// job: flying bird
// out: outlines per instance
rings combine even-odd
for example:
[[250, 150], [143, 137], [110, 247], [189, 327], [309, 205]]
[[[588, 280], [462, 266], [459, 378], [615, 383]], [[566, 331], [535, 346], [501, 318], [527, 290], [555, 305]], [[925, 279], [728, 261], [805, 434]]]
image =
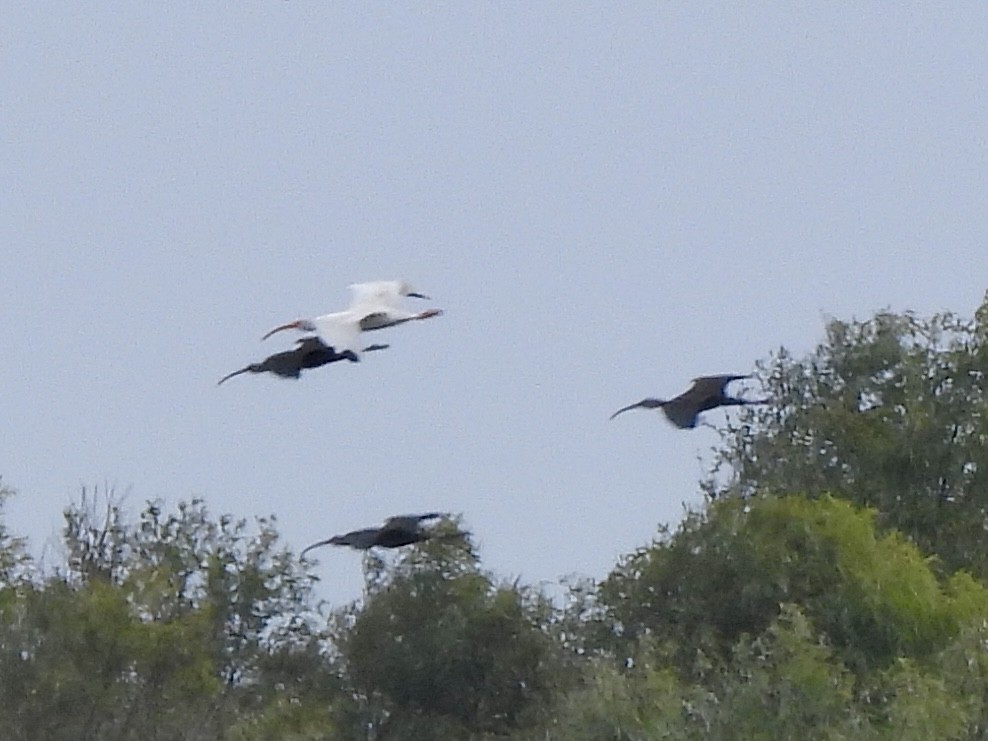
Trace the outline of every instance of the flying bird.
[[395, 516], [387, 519], [381, 527], [356, 530], [315, 543], [305, 548], [300, 555], [300, 559], [312, 549], [327, 545], [347, 546], [359, 550], [367, 550], [373, 547], [396, 548], [424, 541], [434, 537], [461, 537], [467, 534], [463, 532], [443, 533], [438, 534], [433, 530], [422, 529], [422, 522], [448, 516], [444, 513], [433, 512], [424, 514]]
[[637, 408], [652, 409], [661, 408], [667, 418], [672, 424], [681, 429], [695, 428], [700, 413], [722, 406], [746, 405], [767, 403], [768, 399], [756, 400], [748, 400], [727, 396], [725, 392], [726, 386], [733, 381], [752, 377], [748, 375], [716, 375], [694, 378], [691, 387], [685, 392], [669, 400], [647, 398], [618, 410], [609, 418], [612, 419], [626, 411]]
[[266, 339], [278, 332], [291, 329], [316, 333], [324, 344], [336, 348], [341, 352], [360, 353], [360, 333], [398, 325], [409, 321], [425, 319], [441, 315], [441, 309], [431, 309], [421, 312], [409, 312], [401, 307], [401, 298], [406, 297], [429, 299], [425, 295], [417, 292], [405, 281], [377, 281], [350, 285], [352, 300], [347, 309], [309, 319], [299, 319], [279, 326], [266, 333], [262, 339]]
[[[357, 354], [349, 350], [338, 352], [332, 347], [326, 345], [317, 337], [306, 337], [296, 341], [298, 345], [294, 349], [274, 354], [259, 363], [252, 363], [223, 377], [218, 383], [219, 385], [235, 376], [246, 373], [260, 373], [269, 372], [284, 378], [299, 378], [303, 369], [313, 369], [329, 363], [345, 360], [358, 363], [360, 359]], [[365, 352], [387, 349], [386, 343], [364, 347]]]

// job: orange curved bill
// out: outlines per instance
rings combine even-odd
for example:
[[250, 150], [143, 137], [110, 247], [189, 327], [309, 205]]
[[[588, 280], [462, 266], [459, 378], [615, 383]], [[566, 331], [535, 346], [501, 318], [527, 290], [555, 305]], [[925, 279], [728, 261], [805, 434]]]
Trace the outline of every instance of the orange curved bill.
[[292, 329], [300, 329], [300, 323], [297, 319], [296, 321], [281, 325], [269, 331], [262, 337], [262, 341], [267, 339], [271, 336], [281, 331]]

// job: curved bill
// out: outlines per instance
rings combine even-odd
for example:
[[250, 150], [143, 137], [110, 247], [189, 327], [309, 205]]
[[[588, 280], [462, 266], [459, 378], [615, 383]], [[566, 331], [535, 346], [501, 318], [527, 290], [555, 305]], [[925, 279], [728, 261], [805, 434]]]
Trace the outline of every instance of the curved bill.
[[226, 381], [238, 375], [243, 374], [249, 372], [251, 368], [249, 365], [243, 368], [228, 374], [218, 381], [217, 385], [222, 385]]
[[324, 546], [334, 544], [333, 541], [337, 536], [333, 536], [332, 538], [326, 539], [312, 544], [308, 546], [301, 552], [299, 556], [300, 560], [304, 558], [307, 553], [312, 550]]
[[300, 319], [295, 321], [281, 325], [269, 331], [262, 337], [262, 341], [267, 339], [271, 336], [281, 331], [292, 329], [303, 329], [302, 322]]
[[657, 399], [647, 398], [629, 405], [620, 409], [610, 416], [611, 421], [617, 416], [627, 411], [638, 408], [643, 408], [650, 409], [662, 407], [665, 403], [664, 401]]
[[640, 405], [637, 403], [635, 403], [622, 408], [617, 411], [610, 416], [609, 419], [612, 420], [619, 415], [623, 413], [632, 409], [638, 408]]

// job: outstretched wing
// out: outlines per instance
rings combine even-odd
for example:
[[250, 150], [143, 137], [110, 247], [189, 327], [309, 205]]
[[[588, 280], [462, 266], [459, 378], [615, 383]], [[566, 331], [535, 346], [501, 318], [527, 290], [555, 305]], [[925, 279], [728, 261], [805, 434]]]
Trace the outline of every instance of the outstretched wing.
[[359, 322], [359, 328], [364, 331], [368, 331], [390, 327], [416, 317], [416, 314], [405, 309], [401, 306], [403, 284], [399, 281], [379, 281], [354, 284], [350, 286], [353, 296], [353, 300], [347, 311], [351, 315]]
[[733, 381], [751, 377], [750, 375], [728, 374], [703, 376], [693, 379], [693, 385], [686, 393], [697, 396], [722, 395], [727, 384]]
[[697, 423], [699, 411], [697, 406], [691, 400], [680, 397], [676, 399], [672, 400], [663, 407], [663, 411], [668, 420], [679, 429], [691, 429], [695, 427]]
[[432, 519], [437, 519], [446, 516], [446, 513], [434, 512], [429, 513], [409, 515], [394, 516], [387, 519], [382, 526], [381, 530], [400, 529], [416, 529], [421, 522]]
[[320, 338], [312, 336], [309, 336], [296, 339], [296, 351], [303, 353], [308, 353], [322, 351], [330, 351], [334, 348], [325, 344]]
[[401, 303], [401, 283], [397, 281], [371, 281], [373, 282], [356, 283], [349, 286], [352, 296], [350, 310], [367, 308], [378, 311], [399, 308]]
[[631, 409], [642, 408], [650, 409], [659, 408], [666, 404], [665, 400], [650, 398], [646, 398], [640, 401], [622, 408], [611, 415], [610, 419], [613, 419], [624, 412], [631, 410]]
[[361, 347], [359, 322], [348, 311], [319, 316], [312, 320], [312, 324], [320, 341], [334, 350], [338, 353], [342, 353], [348, 350], [359, 354]]

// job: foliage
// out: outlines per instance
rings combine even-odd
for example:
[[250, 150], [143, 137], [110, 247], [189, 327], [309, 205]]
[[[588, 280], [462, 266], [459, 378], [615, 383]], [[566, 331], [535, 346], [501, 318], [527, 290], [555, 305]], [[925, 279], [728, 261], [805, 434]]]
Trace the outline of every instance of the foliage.
[[988, 527], [988, 415], [988, 297], [970, 321], [948, 313], [922, 319], [913, 314], [884, 312], [864, 321], [829, 321], [825, 341], [806, 357], [799, 359], [783, 348], [761, 367], [772, 405], [744, 410], [739, 423], [727, 427], [712, 478], [704, 485], [711, 497], [796, 492], [813, 497], [830, 494], [877, 510], [881, 526], [900, 530], [927, 552], [935, 552], [947, 570], [966, 569], [979, 576], [988, 576], [988, 551], [982, 545]]
[[0, 588], [13, 586], [23, 582], [30, 576], [32, 564], [29, 556], [26, 551], [24, 539], [11, 535], [2, 519], [3, 509], [8, 499], [15, 495], [14, 490], [4, 484], [0, 476]]
[[988, 614], [988, 592], [962, 574], [940, 583], [921, 553], [895, 533], [880, 536], [875, 532], [872, 513], [858, 510], [847, 503], [827, 498], [815, 501], [794, 497], [716, 501], [703, 515], [688, 516], [676, 534], [634, 554], [617, 567], [601, 586], [600, 596], [607, 613], [598, 623], [601, 645], [628, 649], [642, 635], [668, 646], [684, 676], [702, 675], [708, 659], [724, 658], [742, 635], [757, 636], [775, 619], [783, 602], [799, 605], [849, 665], [859, 672], [886, 665], [897, 656], [924, 656], [940, 648], [972, 614]]
[[42, 571], [2, 520], [2, 505], [12, 492], [0, 485], [0, 723], [9, 739], [294, 739], [588, 741], [811, 739], [883, 741], [988, 737], [988, 563], [988, 466], [984, 371], [988, 357], [988, 300], [972, 320], [884, 312], [866, 321], [829, 322], [826, 341], [802, 360], [781, 349], [762, 369], [774, 404], [745, 410], [726, 430], [709, 479], [701, 484], [710, 498], [703, 509], [620, 561], [603, 582], [578, 581], [560, 607], [538, 589], [502, 580], [482, 569], [472, 542], [447, 521], [442, 536], [386, 555], [365, 555], [365, 598], [324, 615], [312, 592], [314, 578], [280, 541], [273, 516], [249, 523], [228, 515], [213, 517], [197, 499], [168, 512], [152, 501], [131, 522], [113, 499], [87, 493], [65, 512], [64, 559]]
[[701, 739], [698, 725], [692, 728], [686, 713], [689, 707], [686, 688], [670, 670], [648, 666], [638, 667], [630, 672], [620, 672], [606, 662], [596, 659], [584, 667], [585, 682], [564, 695], [547, 723], [534, 734], [519, 734], [518, 738], [544, 739], [548, 741], [649, 741], [656, 739]]
[[796, 606], [786, 605], [768, 628], [756, 638], [743, 637], [735, 646], [732, 659], [712, 682], [712, 690], [695, 703], [692, 715], [703, 721], [704, 739], [796, 739], [810, 737], [834, 739], [847, 738], [862, 723], [853, 702], [853, 676], [820, 640], [809, 621]]
[[492, 576], [480, 570], [474, 550], [468, 539], [456, 544], [437, 539], [413, 547], [389, 570], [373, 556], [368, 557], [368, 595], [365, 604], [340, 611], [335, 617], [333, 635], [353, 701], [343, 712], [349, 736], [388, 739], [466, 738], [482, 734], [502, 733], [530, 721], [553, 694], [562, 657], [548, 630], [553, 609], [541, 594], [512, 584], [496, 584]]
[[270, 521], [261, 520], [259, 533], [248, 534], [245, 522], [225, 517], [213, 522], [201, 502], [182, 503], [177, 513], [165, 515], [156, 503], [148, 504], [135, 526], [127, 522], [112, 499], [100, 510], [84, 495], [81, 504], [66, 510], [66, 566], [45, 579], [21, 583], [0, 602], [0, 669], [5, 679], [0, 685], [0, 713], [7, 738], [209, 738], [236, 737], [236, 729], [259, 722], [276, 709], [313, 694], [324, 697], [332, 678], [319, 655], [318, 637], [299, 616], [310, 610], [311, 578], [300, 572], [287, 551], [275, 551], [277, 536]]

